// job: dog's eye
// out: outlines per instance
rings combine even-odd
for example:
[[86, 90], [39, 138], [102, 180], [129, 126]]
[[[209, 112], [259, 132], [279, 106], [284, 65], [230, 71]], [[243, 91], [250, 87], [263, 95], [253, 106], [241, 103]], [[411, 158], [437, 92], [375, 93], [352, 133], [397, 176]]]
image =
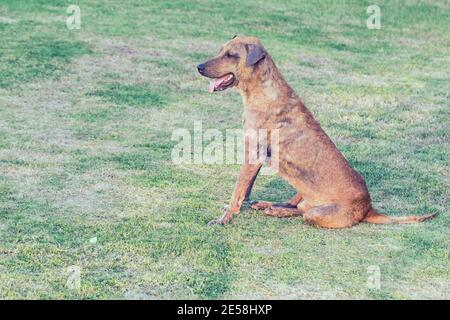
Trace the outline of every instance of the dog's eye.
[[226, 52], [226, 57], [231, 58], [239, 58], [239, 55], [235, 53]]

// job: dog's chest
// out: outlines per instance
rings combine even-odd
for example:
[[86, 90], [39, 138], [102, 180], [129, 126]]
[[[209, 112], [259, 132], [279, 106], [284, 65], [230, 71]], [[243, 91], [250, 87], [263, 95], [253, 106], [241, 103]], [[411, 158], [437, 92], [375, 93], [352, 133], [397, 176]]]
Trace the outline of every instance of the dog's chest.
[[244, 130], [249, 129], [257, 129], [261, 128], [265, 121], [262, 120], [264, 120], [262, 116], [259, 112], [253, 110], [245, 109], [243, 115], [243, 126]]
[[257, 110], [245, 108], [243, 115], [243, 126], [244, 130], [247, 129], [257, 130], [264, 129], [268, 130], [279, 129], [287, 125], [289, 121], [285, 119], [278, 114], [271, 112]]

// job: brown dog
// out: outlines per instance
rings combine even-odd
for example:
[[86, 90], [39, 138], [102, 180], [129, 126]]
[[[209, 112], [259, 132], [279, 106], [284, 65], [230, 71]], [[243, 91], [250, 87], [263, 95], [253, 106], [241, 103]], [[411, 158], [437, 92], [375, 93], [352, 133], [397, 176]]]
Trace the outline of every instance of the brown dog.
[[[424, 221], [435, 216], [435, 213], [421, 216], [389, 217], [378, 213], [371, 207], [371, 200], [364, 179], [350, 165], [302, 102], [298, 96], [281, 75], [270, 56], [257, 38], [240, 36], [228, 41], [221, 49], [218, 56], [197, 67], [201, 75], [212, 79], [209, 92], [220, 91], [235, 86], [243, 97], [245, 107], [243, 116], [244, 120], [244, 129], [265, 129], [272, 133], [276, 128], [279, 136], [278, 144], [279, 174], [299, 192], [288, 204], [275, 204], [261, 201], [251, 204], [252, 208], [265, 210], [266, 214], [279, 217], [302, 216], [306, 223], [319, 227], [332, 228], [350, 227], [362, 221], [376, 224], [397, 223], [410, 223]], [[221, 218], [210, 222], [210, 224], [227, 224], [234, 214], [239, 213], [242, 203], [249, 195], [255, 179], [262, 165], [261, 162], [248, 161], [248, 141], [245, 141], [245, 160], [238, 181], [232, 196], [231, 203]], [[268, 144], [269, 153], [273, 146]]]

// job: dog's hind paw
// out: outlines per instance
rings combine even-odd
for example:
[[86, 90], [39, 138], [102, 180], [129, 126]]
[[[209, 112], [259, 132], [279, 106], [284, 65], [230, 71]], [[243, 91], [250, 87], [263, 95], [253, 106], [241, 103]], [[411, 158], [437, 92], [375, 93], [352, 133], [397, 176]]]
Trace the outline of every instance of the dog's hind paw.
[[301, 210], [294, 207], [295, 208], [289, 207], [277, 207], [273, 206], [268, 208], [264, 211], [266, 215], [274, 217], [284, 218], [289, 217], [303, 216], [304, 212]]
[[262, 201], [254, 201], [250, 203], [250, 208], [254, 209], [255, 210], [263, 210], [271, 207], [273, 204], [272, 202]]
[[276, 203], [264, 201], [255, 201], [250, 203], [250, 208], [257, 210], [264, 210], [272, 208], [293, 208], [293, 209], [297, 208], [297, 207], [289, 203]]

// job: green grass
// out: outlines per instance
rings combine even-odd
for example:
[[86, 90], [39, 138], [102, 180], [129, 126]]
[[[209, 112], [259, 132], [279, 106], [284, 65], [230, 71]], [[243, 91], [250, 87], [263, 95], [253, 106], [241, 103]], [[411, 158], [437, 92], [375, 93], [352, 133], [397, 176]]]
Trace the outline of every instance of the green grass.
[[91, 95], [100, 97], [105, 100], [113, 103], [119, 106], [124, 105], [140, 107], [156, 108], [161, 107], [165, 104], [164, 98], [159, 94], [155, 92], [150, 92], [151, 88], [144, 86], [135, 85], [113, 84], [109, 84], [111, 85], [106, 85], [104, 89], [92, 91]]
[[32, 35], [28, 37], [23, 36], [33, 33], [34, 25], [29, 21], [21, 23], [0, 24], [0, 29], [4, 43], [0, 55], [0, 88], [10, 88], [23, 82], [27, 82], [44, 78], [49, 78], [55, 75], [59, 71], [66, 69], [68, 64], [72, 58], [81, 55], [91, 53], [89, 48], [83, 41], [58, 39], [53, 36]]
[[[21, 1], [5, 0], [0, 3], [0, 229], [0, 298], [12, 299], [159, 298], [215, 299], [219, 298], [332, 299], [354, 298], [381, 299], [449, 298], [450, 124], [450, 74], [448, 22], [450, 18], [450, 7], [447, 1], [381, 1], [382, 30], [367, 30], [366, 1], [263, 1], [146, 1], [77, 1], [81, 9], [81, 30], [67, 30], [65, 23], [68, 1]], [[220, 215], [231, 194], [240, 168], [236, 165], [172, 165], [172, 131], [181, 127], [193, 131], [194, 121], [202, 121], [204, 129], [215, 128], [223, 131], [241, 126], [242, 100], [236, 92], [208, 95], [207, 81], [196, 73], [195, 66], [215, 54], [221, 45], [236, 34], [259, 35], [287, 79], [351, 163], [365, 177], [375, 206], [390, 215], [400, 215], [439, 212], [438, 218], [423, 224], [378, 226], [363, 224], [347, 230], [323, 230], [306, 226], [301, 219], [271, 219], [246, 207], [227, 227], [207, 227], [206, 222]], [[251, 199], [281, 201], [290, 198], [295, 191], [278, 176], [259, 176]], [[66, 286], [69, 266], [81, 266], [81, 288], [73, 291]], [[366, 286], [369, 265], [381, 268], [381, 289], [370, 289]]]

